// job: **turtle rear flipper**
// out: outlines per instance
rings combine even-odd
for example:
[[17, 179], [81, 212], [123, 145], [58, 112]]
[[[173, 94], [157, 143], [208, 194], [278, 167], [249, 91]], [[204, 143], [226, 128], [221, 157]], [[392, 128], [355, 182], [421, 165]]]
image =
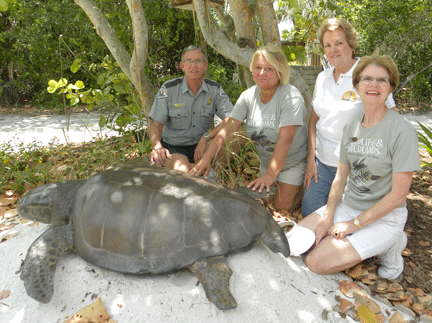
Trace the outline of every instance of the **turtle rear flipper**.
[[28, 295], [34, 299], [42, 303], [49, 303], [54, 293], [54, 277], [57, 263], [62, 254], [66, 251], [71, 249], [72, 233], [71, 226], [54, 226], [45, 232], [35, 240], [28, 250], [27, 255], [22, 266], [22, 270], [20, 276], [23, 281]]
[[260, 237], [263, 242], [268, 248], [274, 252], [280, 252], [286, 257], [290, 257], [290, 249], [288, 241], [286, 236], [283, 230], [279, 224], [275, 221], [271, 219], [270, 223], [266, 229], [261, 235]]
[[232, 272], [225, 257], [221, 256], [215, 256], [217, 257], [204, 258], [197, 261], [188, 268], [195, 274], [205, 290], [207, 298], [217, 306], [221, 310], [233, 309], [237, 307], [237, 303], [229, 289], [229, 282]]

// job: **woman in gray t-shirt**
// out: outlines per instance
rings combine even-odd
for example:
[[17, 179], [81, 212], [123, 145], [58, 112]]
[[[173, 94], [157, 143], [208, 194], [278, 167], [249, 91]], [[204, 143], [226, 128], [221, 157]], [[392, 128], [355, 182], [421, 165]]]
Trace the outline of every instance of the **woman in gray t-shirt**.
[[288, 84], [289, 74], [289, 67], [286, 59], [280, 48], [273, 46], [266, 46], [257, 50], [253, 56], [250, 67], [256, 85], [243, 92], [233, 109], [227, 126], [213, 140], [202, 159], [191, 172], [198, 175], [202, 173], [208, 174], [211, 162], [220, 147], [231, 133], [239, 130], [244, 122], [247, 136], [253, 140], [261, 163], [260, 168], [260, 177], [249, 183], [248, 188], [261, 192], [265, 190], [269, 191], [272, 184], [276, 182], [278, 189], [273, 201], [274, 206], [278, 209], [290, 210], [294, 208], [304, 179], [307, 153], [307, 133], [306, 118], [307, 112], [302, 95], [294, 86]]
[[398, 85], [398, 72], [397, 67], [390, 57], [375, 55], [362, 57], [353, 73], [353, 84], [363, 101], [364, 115], [345, 126], [340, 144], [339, 162], [335, 179], [331, 187], [328, 203], [304, 219], [299, 224], [313, 230], [316, 235], [316, 246], [305, 258], [306, 265], [316, 273], [327, 274], [341, 271], [351, 267], [365, 259], [375, 256], [380, 258], [379, 276], [388, 279], [395, 279], [403, 272], [404, 264], [401, 254], [407, 243], [407, 237], [403, 230], [407, 219], [406, 198], [411, 184], [413, 172], [420, 169], [417, 133], [410, 123], [397, 113], [388, 109], [385, 104], [387, 98]]

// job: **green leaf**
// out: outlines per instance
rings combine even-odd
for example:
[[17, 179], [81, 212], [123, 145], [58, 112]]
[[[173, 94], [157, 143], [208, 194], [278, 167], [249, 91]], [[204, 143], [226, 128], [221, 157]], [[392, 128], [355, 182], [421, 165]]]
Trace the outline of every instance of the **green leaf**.
[[81, 64], [80, 66], [81, 60], [79, 59], [75, 59], [72, 64], [70, 68], [70, 69], [72, 73], [76, 73], [80, 68]]
[[50, 80], [48, 83], [49, 87], [57, 88], [57, 86], [58, 86], [56, 81], [54, 80]]
[[57, 87], [62, 87], [66, 86], [68, 82], [67, 79], [63, 78], [62, 79], [61, 78], [57, 84]]
[[57, 87], [51, 87], [50, 85], [47, 89], [48, 93], [55, 93], [55, 92], [57, 89]]
[[0, 0], [0, 11], [4, 12], [8, 10], [9, 9], [9, 5], [8, 1], [2, 0]]
[[101, 115], [99, 119], [99, 127], [102, 128], [107, 125], [106, 119], [104, 115]]

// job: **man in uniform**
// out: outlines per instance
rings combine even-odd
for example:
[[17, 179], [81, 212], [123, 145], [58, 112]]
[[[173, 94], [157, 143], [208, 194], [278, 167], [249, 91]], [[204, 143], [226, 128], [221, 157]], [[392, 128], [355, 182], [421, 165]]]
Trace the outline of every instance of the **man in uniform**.
[[[149, 115], [151, 122], [149, 134], [152, 146], [152, 150], [150, 154], [150, 163], [186, 172], [192, 169], [192, 164], [198, 162], [204, 154], [207, 144], [227, 122], [233, 107], [227, 95], [217, 82], [204, 78], [204, 74], [208, 66], [206, 53], [199, 47], [190, 44], [182, 53], [180, 66], [185, 75], [167, 82], [162, 86], [155, 100]], [[214, 128], [210, 130], [214, 122], [214, 114], [223, 120]]]

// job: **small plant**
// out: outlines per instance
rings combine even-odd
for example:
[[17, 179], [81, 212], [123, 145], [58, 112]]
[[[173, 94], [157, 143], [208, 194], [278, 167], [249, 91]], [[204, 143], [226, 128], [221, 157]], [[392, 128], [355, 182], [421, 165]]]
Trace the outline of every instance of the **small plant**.
[[[417, 121], [420, 126], [424, 132], [425, 134], [418, 132], [420, 147], [425, 149], [428, 154], [432, 157], [432, 128], [426, 126]], [[431, 163], [425, 161], [422, 165], [422, 167], [426, 165], [432, 167], [432, 163]]]

